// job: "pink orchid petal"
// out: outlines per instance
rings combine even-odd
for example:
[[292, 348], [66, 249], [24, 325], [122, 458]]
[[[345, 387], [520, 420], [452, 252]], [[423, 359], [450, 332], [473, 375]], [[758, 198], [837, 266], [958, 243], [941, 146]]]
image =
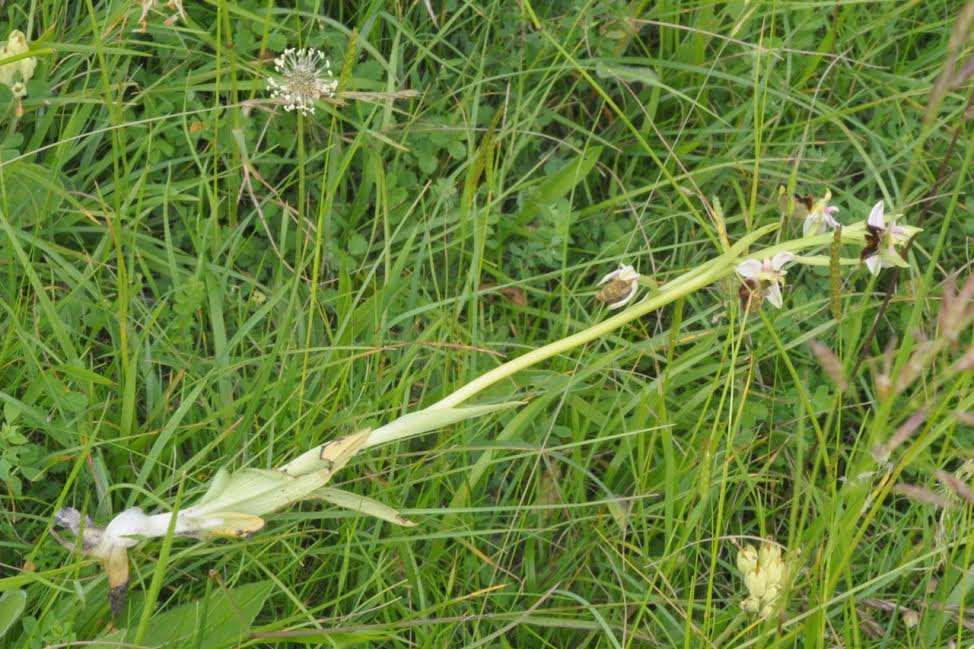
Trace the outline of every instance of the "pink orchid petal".
[[882, 268], [882, 261], [879, 254], [873, 254], [864, 261], [869, 271], [872, 275], [877, 276]]
[[794, 260], [794, 255], [789, 252], [779, 252], [771, 260], [771, 267], [776, 271], [780, 271], [786, 263], [788, 263]]
[[885, 229], [884, 208], [884, 204], [882, 200], [880, 200], [873, 206], [867, 219], [867, 224], [876, 228]]
[[736, 269], [739, 275], [745, 278], [754, 279], [760, 275], [762, 271], [762, 263], [757, 260], [749, 259], [737, 265]]

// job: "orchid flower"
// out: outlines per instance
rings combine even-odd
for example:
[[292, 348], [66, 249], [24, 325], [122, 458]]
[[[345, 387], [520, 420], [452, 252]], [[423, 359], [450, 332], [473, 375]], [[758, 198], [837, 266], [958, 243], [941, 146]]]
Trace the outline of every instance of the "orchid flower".
[[639, 284], [639, 275], [631, 265], [621, 265], [618, 269], [606, 275], [599, 281], [598, 286], [603, 286], [596, 295], [598, 299], [608, 304], [608, 308], [612, 310], [620, 308], [634, 299], [638, 292]]
[[834, 218], [834, 214], [838, 212], [839, 208], [829, 204], [831, 197], [831, 192], [826, 189], [825, 196], [813, 204], [805, 216], [803, 226], [803, 236], [822, 234], [829, 229], [834, 229], [840, 227], [840, 223]]
[[887, 224], [884, 212], [884, 203], [881, 199], [872, 208], [866, 222], [866, 246], [859, 257], [873, 275], [878, 275], [883, 268], [902, 267], [908, 267], [907, 263], [896, 250], [896, 246], [904, 244], [923, 229], [911, 226], [898, 225], [891, 216]]
[[782, 252], [769, 259], [761, 261], [750, 259], [740, 263], [736, 268], [737, 272], [743, 279], [743, 285], [740, 292], [742, 303], [746, 309], [749, 302], [756, 297], [758, 305], [763, 298], [767, 298], [770, 303], [777, 308], [781, 308], [783, 303], [781, 290], [786, 272], [783, 266], [794, 259], [794, 255], [787, 252]]

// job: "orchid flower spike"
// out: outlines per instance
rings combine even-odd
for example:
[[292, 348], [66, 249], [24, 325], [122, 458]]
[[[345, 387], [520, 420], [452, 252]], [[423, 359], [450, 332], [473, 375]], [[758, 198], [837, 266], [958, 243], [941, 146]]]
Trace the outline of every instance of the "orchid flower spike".
[[805, 216], [803, 226], [803, 236], [822, 234], [829, 229], [835, 229], [840, 227], [840, 223], [833, 216], [839, 211], [838, 207], [829, 204], [831, 197], [831, 192], [827, 189], [824, 195], [820, 200], [813, 203]]
[[608, 304], [608, 308], [612, 310], [620, 308], [631, 301], [637, 295], [639, 286], [639, 275], [631, 265], [621, 265], [618, 269], [606, 275], [599, 281], [598, 286], [603, 286], [596, 295], [597, 299]]
[[741, 276], [743, 283], [739, 294], [741, 299], [743, 308], [756, 307], [765, 297], [775, 308], [781, 308], [783, 303], [781, 290], [786, 272], [783, 266], [794, 259], [794, 255], [787, 252], [781, 252], [771, 258], [760, 261], [753, 259], [743, 261], [736, 267], [737, 273]]
[[878, 275], [883, 268], [902, 267], [908, 267], [907, 263], [897, 251], [896, 246], [904, 244], [923, 229], [914, 226], [898, 225], [891, 215], [888, 223], [884, 211], [884, 203], [881, 199], [873, 207], [867, 219], [866, 226], [866, 246], [859, 257], [873, 275]]

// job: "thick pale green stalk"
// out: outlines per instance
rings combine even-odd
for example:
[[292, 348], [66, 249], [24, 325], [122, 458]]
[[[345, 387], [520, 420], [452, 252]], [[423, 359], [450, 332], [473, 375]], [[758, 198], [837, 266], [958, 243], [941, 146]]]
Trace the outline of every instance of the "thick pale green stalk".
[[626, 324], [713, 283], [733, 271], [733, 259], [727, 260], [719, 259], [720, 263], [712, 263], [702, 272], [697, 272], [689, 277], [682, 276], [663, 286], [658, 294], [596, 324], [584, 330], [528, 352], [485, 373], [431, 406], [432, 409], [455, 407], [495, 383], [539, 362], [575, 348], [601, 337]]
[[827, 244], [833, 237], [829, 234], [789, 241], [751, 255], [741, 255], [742, 251], [755, 240], [772, 230], [774, 226], [763, 228], [738, 242], [731, 250], [712, 261], [677, 278], [661, 287], [658, 294], [582, 331], [534, 350], [505, 363], [473, 380], [435, 404], [430, 408], [451, 407], [456, 406], [498, 381], [539, 362], [592, 341], [626, 324], [711, 284], [733, 273], [737, 263], [746, 258], [765, 258], [780, 252]]
[[[747, 259], [768, 259], [781, 252], [794, 252], [830, 244], [834, 238], [832, 232], [783, 242], [752, 253], [744, 253], [752, 243], [776, 229], [778, 225], [768, 225], [742, 238], [724, 254], [691, 270], [661, 286], [658, 293], [643, 301], [584, 330], [528, 352], [481, 375], [426, 409], [411, 414], [406, 417], [423, 418], [444, 410], [453, 409], [490, 386], [530, 366], [588, 343], [662, 307], [733, 274], [738, 263]], [[399, 419], [374, 430], [362, 449], [413, 436], [417, 431], [400, 431]], [[843, 229], [842, 233], [845, 243], [863, 241], [864, 224], [858, 223]], [[804, 258], [810, 265], [828, 265], [828, 257]], [[842, 259], [843, 264], [859, 263], [857, 259]]]

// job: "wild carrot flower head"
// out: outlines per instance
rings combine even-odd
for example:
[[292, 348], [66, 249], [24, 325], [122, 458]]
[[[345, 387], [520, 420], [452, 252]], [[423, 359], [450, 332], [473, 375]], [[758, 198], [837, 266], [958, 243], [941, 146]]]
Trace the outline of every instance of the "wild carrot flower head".
[[275, 68], [280, 78], [269, 78], [268, 83], [272, 97], [281, 101], [287, 111], [296, 110], [308, 116], [314, 113], [315, 103], [319, 98], [334, 96], [339, 81], [332, 75], [330, 62], [320, 50], [309, 48], [296, 49], [288, 47], [282, 55], [275, 59]]
[[602, 287], [596, 295], [597, 299], [608, 304], [608, 309], [616, 309], [620, 308], [632, 300], [638, 292], [639, 282], [639, 275], [631, 265], [621, 265], [618, 269], [606, 275], [597, 284]]
[[781, 286], [783, 285], [786, 272], [783, 267], [795, 257], [790, 253], [782, 252], [769, 259], [761, 261], [754, 259], [747, 260], [739, 264], [736, 269], [743, 282], [740, 293], [743, 308], [756, 307], [765, 297], [774, 307], [781, 308], [782, 302]]
[[922, 229], [912, 226], [898, 225], [892, 215], [887, 219], [884, 210], [884, 204], [882, 200], [874, 205], [866, 221], [866, 246], [861, 253], [860, 258], [866, 265], [869, 271], [874, 275], [878, 275], [883, 268], [902, 267], [908, 267], [907, 263], [897, 251], [895, 247], [904, 244]]

